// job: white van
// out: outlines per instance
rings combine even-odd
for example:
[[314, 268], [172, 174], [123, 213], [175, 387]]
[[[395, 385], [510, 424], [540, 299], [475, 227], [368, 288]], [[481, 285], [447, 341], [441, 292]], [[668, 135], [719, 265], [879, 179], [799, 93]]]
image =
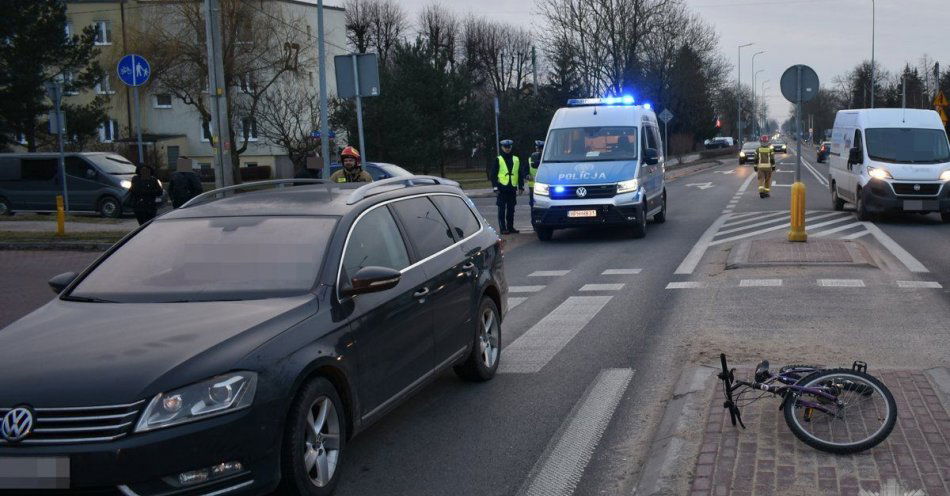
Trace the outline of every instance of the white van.
[[652, 217], [655, 223], [664, 223], [666, 215], [666, 193], [664, 181], [663, 149], [656, 117], [649, 104], [635, 105], [631, 97], [613, 97], [604, 99], [596, 98], [570, 100], [567, 107], [556, 112], [550, 125], [534, 188], [534, 202], [531, 218], [535, 232], [542, 241], [550, 240], [554, 230], [563, 228], [624, 226], [629, 228], [633, 237], [644, 237], [648, 218]]
[[854, 203], [858, 220], [868, 220], [873, 214], [909, 212], [921, 213], [940, 212], [943, 222], [950, 222], [950, 143], [938, 114], [931, 110], [905, 109], [860, 109], [838, 111], [832, 134], [829, 162], [832, 200], [835, 210], [841, 210], [846, 202]]

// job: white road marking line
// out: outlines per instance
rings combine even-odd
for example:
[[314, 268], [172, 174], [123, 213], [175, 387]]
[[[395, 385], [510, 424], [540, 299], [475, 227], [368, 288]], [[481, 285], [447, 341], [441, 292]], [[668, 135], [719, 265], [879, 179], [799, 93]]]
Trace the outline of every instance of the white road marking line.
[[695, 281], [684, 281], [682, 282], [669, 282], [665, 289], [697, 289], [705, 287], [704, 283]]
[[622, 289], [625, 284], [621, 283], [614, 284], [586, 284], [581, 287], [579, 291], [618, 291]]
[[[736, 214], [730, 217], [730, 220], [735, 219], [752, 216], [757, 214], [761, 214], [763, 212], [744, 212], [746, 213], [742, 213]], [[729, 225], [728, 223], [725, 225]]]
[[[709, 243], [709, 246], [714, 246], [729, 242], [754, 236], [765, 233], [790, 227], [790, 223], [787, 222], [783, 224], [755, 231], [717, 240]], [[817, 224], [810, 226], [813, 228], [823, 227], [823, 226], [837, 223], [847, 219], [847, 217], [839, 217], [839, 218]], [[828, 215], [822, 215], [820, 216], [816, 216], [810, 219], [806, 219], [806, 227], [810, 220], [815, 220], [830, 216]]]
[[[725, 223], [722, 227], [728, 227], [741, 224], [748, 222], [752, 222], [771, 217], [779, 217], [789, 215], [789, 211], [776, 211], [762, 214], [762, 212], [755, 212], [751, 214], [738, 214], [731, 217], [730, 219], [736, 219], [740, 217], [746, 217], [740, 220]], [[755, 215], [755, 217], [749, 217], [749, 215]]]
[[508, 309], [509, 311], [513, 309], [519, 305], [529, 299], [525, 297], [508, 297]]
[[846, 240], [852, 240], [871, 234], [871, 232], [867, 230], [863, 230], [855, 233], [844, 236], [843, 236], [839, 239]]
[[[776, 222], [784, 222], [783, 218], [779, 217], [752, 224], [744, 225], [745, 226], [720, 231], [717, 235], [718, 236], [746, 230], [752, 228], [773, 224]], [[851, 218], [850, 214], [840, 213], [832, 213], [830, 214], [825, 214], [818, 216], [812, 216], [810, 219], [806, 217], [806, 228], [809, 220], [814, 220], [835, 215], [840, 215], [844, 218]]]
[[721, 212], [723, 214], [730, 214], [734, 211], [730, 209], [726, 209]]
[[778, 287], [783, 285], [783, 279], [744, 279], [740, 281], [739, 287]]
[[568, 496], [574, 493], [595, 450], [624, 394], [634, 374], [633, 369], [603, 369], [590, 385], [582, 398], [562, 424], [529, 474], [525, 483], [518, 492], [518, 496]]
[[875, 237], [886, 248], [912, 272], [919, 273], [928, 273], [929, 271], [921, 262], [914, 257], [883, 231], [874, 224], [869, 222], [862, 222], [865, 226]]
[[943, 287], [939, 282], [931, 281], [897, 281], [898, 286], [902, 288], [923, 288], [942, 289]]
[[536, 271], [530, 274], [529, 273], [529, 277], [558, 277], [566, 275], [571, 271], [569, 270], [545, 270], [543, 271]]
[[818, 285], [822, 287], [865, 287], [864, 281], [859, 279], [818, 279]]
[[745, 182], [742, 184], [737, 192], [737, 194], [743, 194], [748, 188], [751, 182], [755, 179], [756, 179], [756, 175], [754, 174], [750, 174], [747, 178]]
[[528, 286], [509, 286], [508, 290], [510, 294], [511, 293], [531, 293], [541, 291], [546, 286], [542, 285], [530, 285]]
[[828, 187], [829, 185], [828, 181], [818, 172], [816, 168], [809, 163], [802, 157], [802, 163], [816, 178], [821, 185]]
[[502, 360], [498, 368], [498, 373], [537, 373], [589, 323], [595, 316], [613, 297], [609, 296], [573, 296], [568, 298], [556, 308], [503, 350]]
[[[722, 226], [733, 214], [723, 214], [712, 223], [696, 242], [690, 251], [678, 267], [674, 273], [677, 274], [691, 274], [695, 269], [705, 253], [716, 233]], [[738, 193], [742, 193], [747, 190], [755, 176], [750, 174], [739, 188]]]
[[[853, 222], [855, 223], [848, 224], [834, 228], [815, 233], [809, 233], [810, 236], [817, 237], [827, 236], [828, 235], [843, 231], [859, 226], [863, 227], [860, 222]], [[867, 231], [861, 231], [865, 234], [867, 234]]]
[[643, 269], [637, 268], [630, 269], [608, 269], [603, 271], [601, 275], [633, 275], [641, 273]]

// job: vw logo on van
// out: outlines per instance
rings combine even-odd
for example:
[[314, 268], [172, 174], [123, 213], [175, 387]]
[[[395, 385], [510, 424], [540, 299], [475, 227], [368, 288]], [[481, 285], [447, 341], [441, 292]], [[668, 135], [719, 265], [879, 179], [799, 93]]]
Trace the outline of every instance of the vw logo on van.
[[919, 184], [914, 184], [913, 188], [915, 192], [916, 191], [920, 191], [921, 189], [921, 185]]
[[585, 187], [578, 187], [575, 192], [577, 197], [582, 198], [586, 197], [588, 192], [587, 191]]
[[34, 421], [32, 412], [28, 409], [23, 407], [18, 407], [8, 412], [3, 418], [2, 423], [0, 423], [0, 435], [9, 442], [17, 442], [29, 435], [32, 430]]

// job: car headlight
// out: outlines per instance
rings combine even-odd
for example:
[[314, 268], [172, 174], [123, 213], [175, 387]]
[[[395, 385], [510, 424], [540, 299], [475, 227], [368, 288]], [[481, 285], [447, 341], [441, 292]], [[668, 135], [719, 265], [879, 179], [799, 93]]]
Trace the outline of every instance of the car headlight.
[[122, 188], [129, 189], [131, 188], [132, 184], [130, 180], [123, 180], [119, 183]]
[[617, 183], [617, 193], [623, 193], [637, 191], [639, 188], [639, 181], [636, 179], [632, 179], [630, 180], [624, 181]]
[[549, 196], [550, 186], [546, 184], [535, 182], [534, 186], [533, 191], [535, 195], [544, 196]]
[[746, 153], [744, 152], [740, 152], [739, 155], [740, 158], [744, 158], [746, 157]]
[[881, 180], [888, 179], [892, 179], [892, 175], [884, 168], [872, 167], [868, 166], [867, 169], [868, 175], [873, 178]]
[[190, 385], [173, 391], [156, 395], [148, 405], [136, 427], [134, 432], [143, 432], [181, 424], [236, 411], [251, 406], [256, 391], [257, 374], [253, 372], [233, 372]]
[[946, 170], [948, 171], [944, 171], [940, 176], [940, 180], [945, 181], [950, 181], [950, 170]]

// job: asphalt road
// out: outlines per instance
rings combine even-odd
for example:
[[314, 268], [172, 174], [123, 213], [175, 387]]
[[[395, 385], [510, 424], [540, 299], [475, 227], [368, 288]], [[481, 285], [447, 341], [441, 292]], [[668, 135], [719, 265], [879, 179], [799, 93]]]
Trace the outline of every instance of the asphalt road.
[[[831, 209], [826, 166], [815, 164], [812, 148], [808, 148], [803, 176], [808, 192], [809, 231], [829, 237], [852, 236], [866, 245], [879, 263], [877, 268], [833, 267], [725, 270], [722, 262], [736, 241], [766, 237], [784, 237], [794, 164], [794, 155], [782, 156], [771, 199], [759, 199], [751, 169], [735, 161], [668, 183], [669, 210], [666, 224], [649, 224], [646, 239], [632, 240], [622, 231], [558, 230], [552, 243], [540, 243], [529, 229], [526, 195], [520, 198], [515, 226], [525, 232], [507, 237], [506, 270], [511, 287], [510, 310], [503, 327], [502, 372], [491, 382], [472, 386], [447, 373], [350, 443], [338, 495], [410, 494], [414, 495], [631, 494], [659, 419], [682, 369], [688, 364], [711, 363], [722, 349], [741, 365], [765, 356], [777, 364], [804, 361], [848, 365], [852, 359], [865, 359], [875, 367], [947, 365], [950, 265], [944, 252], [950, 244], [950, 227], [932, 215], [894, 218], [867, 226]], [[45, 279], [60, 272], [79, 269], [93, 257], [86, 253], [0, 252], [1, 327], [51, 298]], [[493, 199], [478, 199], [475, 204], [494, 225], [496, 216]], [[851, 281], [843, 288], [820, 281]], [[774, 281], [765, 287], [755, 287], [762, 280]], [[909, 281], [924, 287], [900, 287]]]

